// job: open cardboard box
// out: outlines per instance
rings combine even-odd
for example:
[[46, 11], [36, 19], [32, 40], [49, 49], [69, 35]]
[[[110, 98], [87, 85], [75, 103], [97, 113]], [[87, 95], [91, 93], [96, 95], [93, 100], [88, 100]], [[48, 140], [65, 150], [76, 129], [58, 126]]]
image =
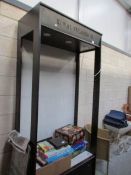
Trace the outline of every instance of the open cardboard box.
[[[102, 129], [98, 128], [97, 141], [97, 152], [96, 156], [99, 160], [100, 159], [104, 160], [109, 161], [110, 149], [110, 143], [112, 142], [112, 138], [110, 134], [110, 131], [107, 129]], [[91, 133], [91, 124], [88, 124], [84, 126], [86, 135], [86, 138], [89, 142], [90, 145]], [[123, 133], [129, 136], [130, 135], [131, 137], [131, 130], [130, 128], [131, 126], [127, 126], [129, 127], [118, 129], [116, 127], [116, 130], [118, 130], [118, 134], [122, 134]]]
[[71, 156], [66, 156], [68, 157], [62, 158], [61, 159], [54, 162], [50, 164], [46, 165], [45, 166], [38, 169], [37, 168], [36, 175], [59, 175], [70, 168], [71, 166]]
[[129, 110], [131, 113], [131, 86], [129, 86], [128, 89], [128, 100]]
[[[97, 153], [96, 157], [99, 159], [106, 160], [108, 161], [109, 159], [109, 155], [110, 143], [110, 139], [109, 130], [105, 129], [102, 129], [98, 128], [97, 141]], [[88, 140], [90, 145], [91, 137], [91, 124], [86, 124], [84, 128], [85, 128], [85, 131], [87, 142]]]

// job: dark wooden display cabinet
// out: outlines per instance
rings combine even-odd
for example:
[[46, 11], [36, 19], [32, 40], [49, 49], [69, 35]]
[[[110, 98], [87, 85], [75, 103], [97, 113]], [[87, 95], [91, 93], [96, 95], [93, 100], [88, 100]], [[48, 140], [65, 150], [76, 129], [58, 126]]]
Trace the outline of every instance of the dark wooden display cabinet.
[[[97, 142], [97, 133], [99, 102], [100, 73], [101, 61], [101, 34], [82, 24], [47, 6], [41, 3], [40, 3], [29, 12], [19, 21], [18, 30], [18, 39], [17, 62], [17, 71], [16, 94], [16, 120], [15, 124], [16, 130], [20, 131], [20, 121], [21, 83], [22, 59], [22, 40], [25, 39], [33, 41], [33, 61], [32, 84], [32, 89], [31, 112], [31, 123], [30, 140], [31, 152], [30, 156], [31, 158], [29, 163], [28, 174], [35, 175], [36, 173], [36, 153], [37, 141], [38, 119], [38, 110], [39, 88], [40, 62], [40, 54], [41, 44], [46, 44], [58, 48], [70, 51], [75, 53], [76, 61], [76, 72], [75, 95], [74, 118], [74, 125], [77, 125], [78, 109], [79, 85], [80, 53], [92, 51], [95, 51], [94, 76], [94, 82], [93, 97], [92, 120], [92, 130], [90, 150], [93, 154], [93, 156], [83, 161], [77, 165], [62, 174], [65, 175], [95, 175], [95, 158]], [[50, 38], [45, 36], [50, 35]]]

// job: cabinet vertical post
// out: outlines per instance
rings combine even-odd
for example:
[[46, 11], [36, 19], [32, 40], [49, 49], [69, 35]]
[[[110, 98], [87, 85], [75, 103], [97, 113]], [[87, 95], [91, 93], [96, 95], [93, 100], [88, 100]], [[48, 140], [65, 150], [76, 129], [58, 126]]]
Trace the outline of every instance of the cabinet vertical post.
[[[17, 46], [17, 63], [16, 78], [16, 106], [15, 110], [16, 114], [15, 121], [15, 129], [18, 131], [20, 131], [20, 110], [21, 94], [21, 79], [22, 63], [22, 49], [21, 51], [22, 47], [21, 49], [22, 43], [22, 39], [20, 35], [20, 32], [19, 32], [18, 33], [18, 37]], [[19, 25], [18, 26], [18, 30], [19, 31]]]
[[39, 96], [39, 84], [40, 66], [40, 57], [41, 39], [41, 28], [38, 28], [34, 30], [33, 35], [33, 65], [32, 82], [32, 94], [31, 111], [31, 126], [30, 139], [31, 151], [29, 165], [29, 170], [28, 174], [35, 175], [36, 169], [36, 159], [37, 143], [37, 139], [38, 121], [38, 114]]
[[80, 57], [79, 59], [80, 55], [81, 54], [77, 53], [75, 55], [76, 69], [75, 85], [75, 99], [74, 114], [74, 125], [77, 125], [78, 119], [78, 110], [79, 96], [79, 78], [80, 64]]
[[[95, 51], [95, 55], [94, 72], [94, 83], [93, 96], [93, 100], [92, 117], [92, 121], [91, 136], [92, 134], [91, 139], [91, 149], [92, 153], [96, 156], [97, 146], [97, 139], [98, 123], [99, 107], [99, 103], [100, 87], [100, 79], [101, 63], [101, 47], [96, 47]], [[94, 169], [93, 167], [94, 171], [93, 174], [95, 174], [95, 161], [94, 164]]]

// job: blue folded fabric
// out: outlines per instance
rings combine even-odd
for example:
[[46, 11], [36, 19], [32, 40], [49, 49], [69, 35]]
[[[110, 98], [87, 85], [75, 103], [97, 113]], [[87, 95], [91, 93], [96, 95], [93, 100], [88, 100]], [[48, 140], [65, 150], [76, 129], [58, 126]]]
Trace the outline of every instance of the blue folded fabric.
[[104, 123], [114, 127], [120, 128], [127, 127], [128, 126], [126, 116], [126, 114], [120, 111], [112, 110], [111, 110], [109, 114], [106, 115], [103, 121]]

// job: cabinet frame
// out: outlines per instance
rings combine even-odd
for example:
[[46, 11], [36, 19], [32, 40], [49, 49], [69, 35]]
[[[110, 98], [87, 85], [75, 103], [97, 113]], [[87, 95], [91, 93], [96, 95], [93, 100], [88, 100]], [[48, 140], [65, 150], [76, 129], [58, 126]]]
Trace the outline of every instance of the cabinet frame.
[[[39, 3], [21, 19], [19, 20], [18, 27], [18, 33], [17, 56], [17, 63], [16, 86], [16, 106], [15, 129], [20, 132], [20, 118], [21, 96], [21, 83], [22, 61], [22, 43], [23, 39], [31, 40], [33, 43], [33, 61], [32, 84], [32, 88], [31, 111], [31, 119], [30, 142], [31, 149], [29, 165], [27, 174], [35, 175], [36, 171], [36, 155], [37, 141], [38, 119], [39, 92], [40, 61], [40, 56], [41, 44], [47, 44], [59, 48], [63, 49], [68, 50], [75, 53], [76, 63], [76, 73], [75, 94], [74, 117], [74, 125], [77, 125], [78, 117], [78, 111], [79, 89], [79, 85], [80, 63], [80, 53], [95, 51], [94, 74], [93, 100], [92, 112], [91, 145], [90, 149], [93, 154], [94, 163], [92, 164], [93, 168], [93, 175], [95, 174], [95, 159], [97, 143], [98, 116], [99, 108], [100, 79], [101, 61], [101, 40], [102, 34], [101, 34], [71, 18], [42, 3]], [[43, 35], [48, 32], [52, 34], [51, 39], [46, 39]], [[71, 46], [67, 46], [64, 41], [71, 41]], [[66, 174], [70, 174], [70, 172], [74, 169], [70, 169]], [[60, 46], [56, 39], [56, 38], [61, 42]], [[89, 158], [86, 163], [91, 161]]]

